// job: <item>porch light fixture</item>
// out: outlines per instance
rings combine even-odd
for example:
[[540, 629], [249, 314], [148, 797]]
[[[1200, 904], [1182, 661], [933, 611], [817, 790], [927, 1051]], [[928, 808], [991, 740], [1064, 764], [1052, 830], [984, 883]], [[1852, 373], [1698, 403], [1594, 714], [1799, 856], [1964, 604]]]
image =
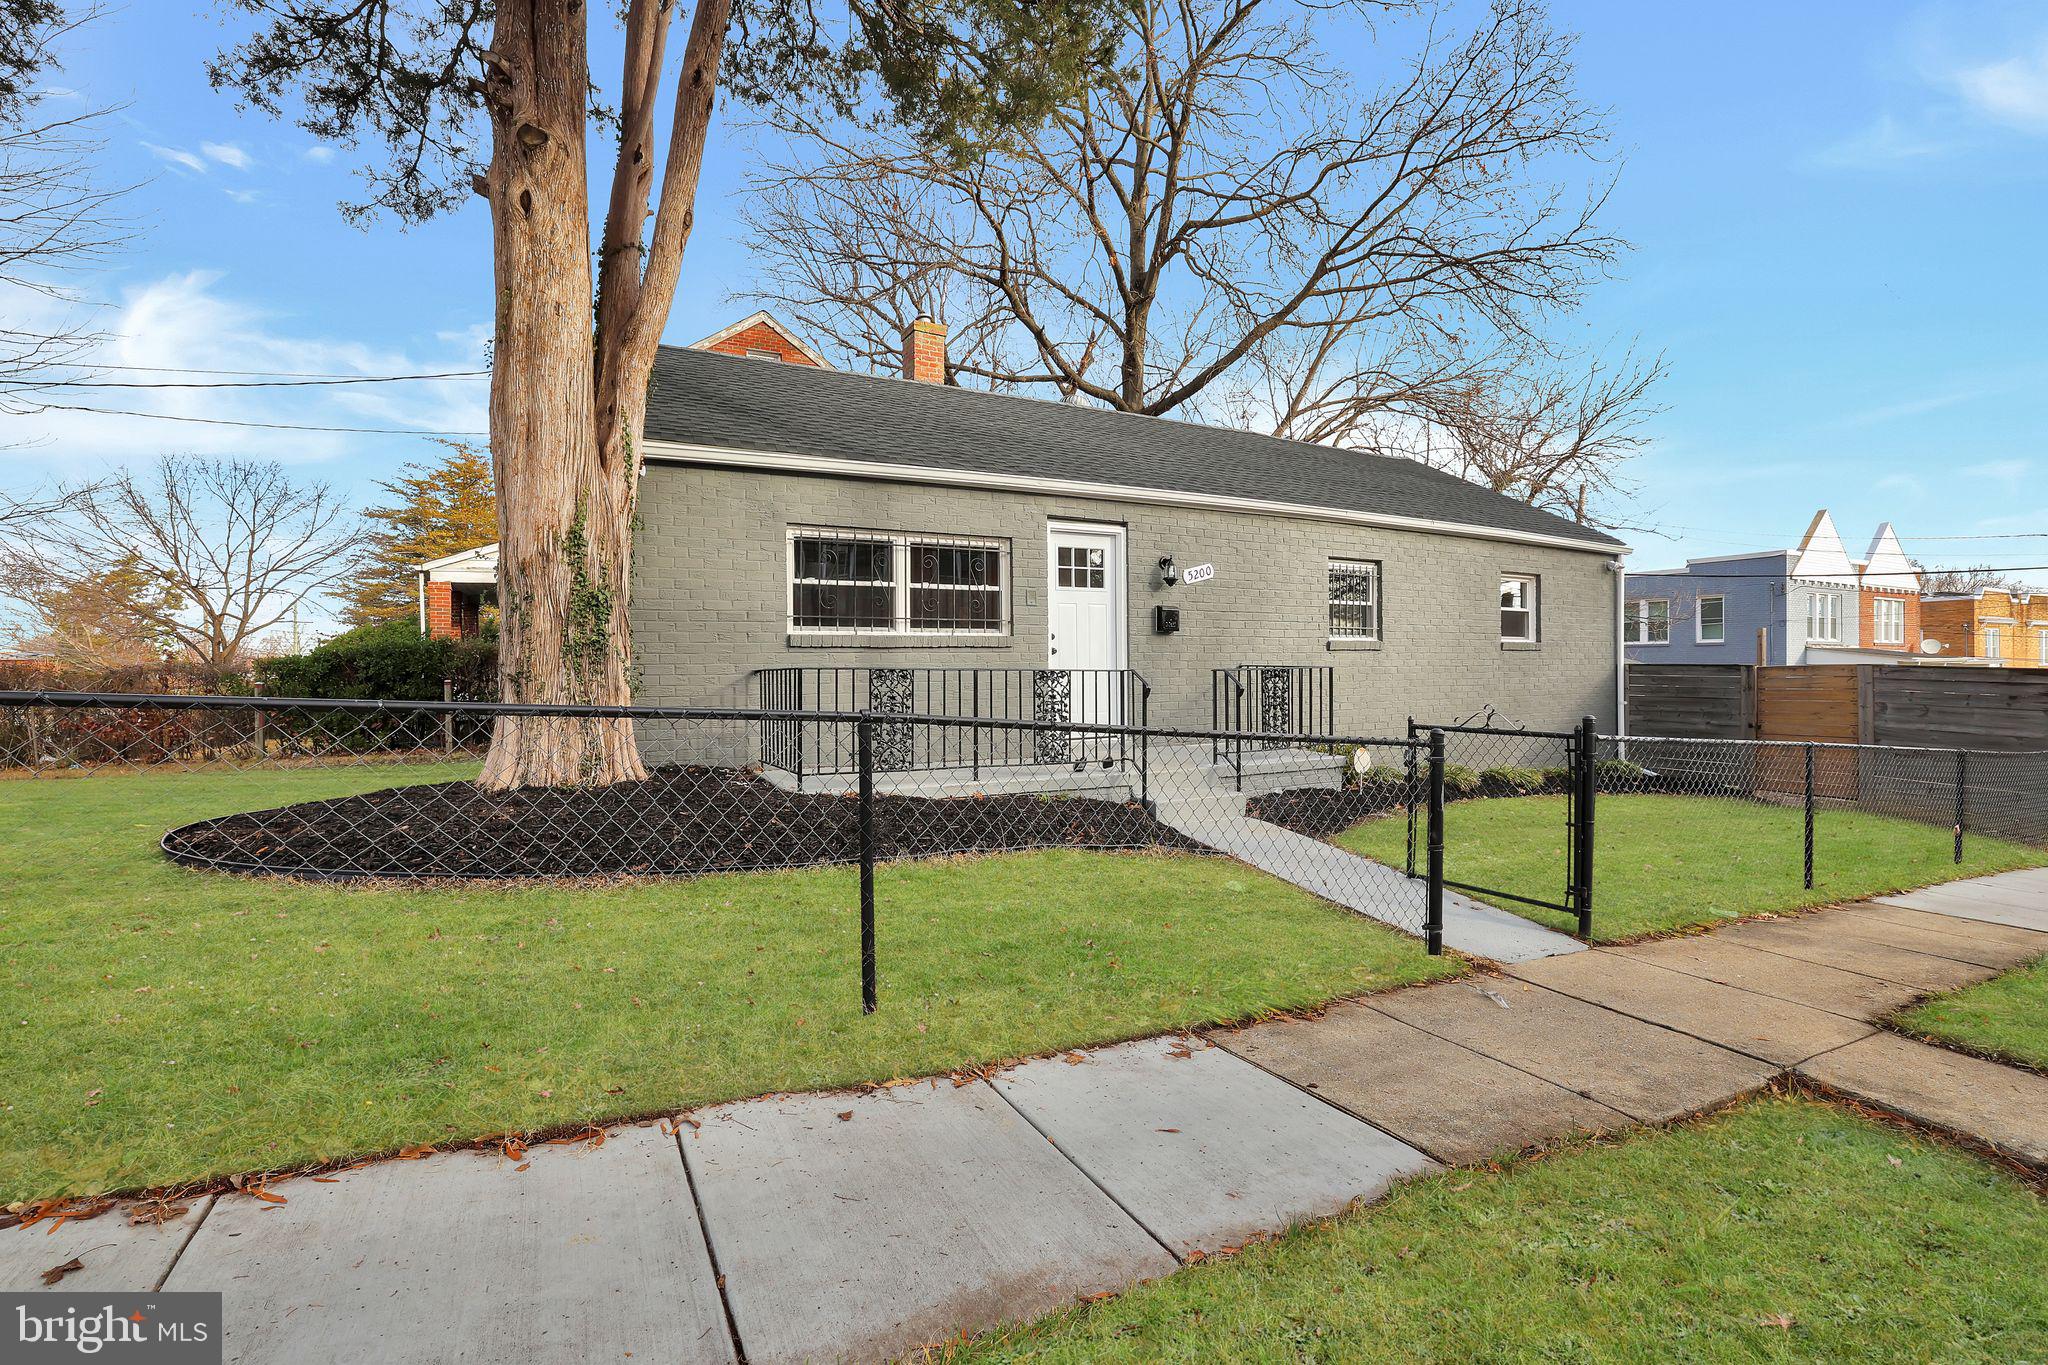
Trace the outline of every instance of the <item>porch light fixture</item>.
[[1161, 557], [1158, 564], [1162, 587], [1174, 587], [1179, 581], [1179, 577], [1176, 571], [1173, 558], [1170, 554]]

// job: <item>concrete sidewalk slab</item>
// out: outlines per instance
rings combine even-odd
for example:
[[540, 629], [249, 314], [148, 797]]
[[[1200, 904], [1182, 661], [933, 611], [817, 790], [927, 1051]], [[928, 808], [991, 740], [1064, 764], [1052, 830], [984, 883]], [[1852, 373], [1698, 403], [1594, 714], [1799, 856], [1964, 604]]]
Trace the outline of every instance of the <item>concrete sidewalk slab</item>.
[[1604, 948], [1585, 955], [1516, 965], [1510, 974], [1577, 999], [1706, 1040], [1739, 1053], [1784, 1066], [1843, 1045], [1873, 1031], [1872, 1024], [1672, 970]]
[[2048, 1077], [1882, 1032], [1802, 1064], [1799, 1070], [1823, 1085], [1931, 1126], [1971, 1135], [2031, 1164], [2048, 1167]]
[[189, 1245], [164, 1288], [224, 1292], [227, 1361], [306, 1365], [310, 1362], [580, 1361], [625, 1358], [728, 1363], [736, 1358], [675, 1139], [651, 1127], [615, 1130], [601, 1146], [535, 1146], [524, 1173], [503, 1157], [464, 1152], [363, 1166], [324, 1182], [301, 1178], [272, 1187], [287, 1203], [271, 1204], [240, 1194], [221, 1197]]
[[1925, 993], [1921, 989], [1721, 940], [1726, 931], [1712, 935], [1650, 941], [1612, 950], [1660, 966], [1859, 1020], [1880, 1019]]
[[1991, 968], [1892, 946], [1839, 931], [1832, 922], [1782, 920], [1750, 922], [1733, 926], [1716, 936], [1728, 944], [1767, 951], [1916, 988], [1923, 993], [1957, 989], [1987, 979], [1996, 973]]
[[[120, 1205], [92, 1219], [53, 1225], [49, 1222], [0, 1230], [0, 1292], [37, 1292], [49, 1289], [67, 1292], [148, 1292], [156, 1290], [213, 1202], [212, 1195], [191, 1200], [184, 1215], [159, 1225], [132, 1226], [128, 1221], [128, 1205]], [[65, 1276], [56, 1285], [44, 1285], [42, 1273], [75, 1259], [84, 1267]]]
[[2048, 951], [2048, 936], [1962, 919], [1939, 920], [1935, 917], [1920, 915], [1922, 919], [1936, 920], [1940, 927], [1930, 928], [1898, 917], [1921, 913], [1892, 907], [1872, 906], [1829, 912], [1823, 917], [1830, 929], [1894, 947], [2003, 971]]
[[1464, 1164], [1546, 1143], [1575, 1132], [1612, 1132], [1632, 1125], [1631, 1116], [1364, 1006], [1346, 1002], [1316, 1018], [1276, 1020], [1214, 1035], [1223, 1047], [1302, 1086], [1447, 1164]]
[[1768, 1081], [1775, 1068], [1722, 1048], [1511, 978], [1501, 977], [1445, 983], [1433, 989], [1399, 992], [1368, 1003], [1383, 1013], [1586, 1096], [1643, 1122], [1664, 1122], [1723, 1102]]
[[1928, 911], [1874, 902], [1868, 902], [1851, 907], [1860, 916], [1902, 924], [1936, 933], [1964, 936], [1975, 942], [2009, 946], [2030, 953], [2048, 953], [2048, 931], [2038, 931], [1981, 920], [1959, 918]]
[[1173, 1271], [1176, 1260], [983, 1082], [955, 1085], [945, 1080], [858, 1095], [812, 1094], [740, 1102], [697, 1114], [701, 1127], [683, 1133], [683, 1147], [738, 1331], [752, 1363], [891, 1359], [959, 1333], [1034, 1317], [1075, 1299]]
[[1424, 1154], [1234, 1055], [1200, 1040], [1165, 1037], [1092, 1052], [1078, 1066], [1058, 1058], [1036, 1060], [993, 1077], [991, 1083], [1070, 1159], [1178, 1256], [1241, 1245], [1256, 1235], [1340, 1212], [1357, 1200], [1378, 1197], [1398, 1178], [1437, 1168]]
[[1959, 883], [1877, 898], [1881, 903], [2048, 933], [2048, 892], [2013, 886], [1998, 888], [1972, 883]]

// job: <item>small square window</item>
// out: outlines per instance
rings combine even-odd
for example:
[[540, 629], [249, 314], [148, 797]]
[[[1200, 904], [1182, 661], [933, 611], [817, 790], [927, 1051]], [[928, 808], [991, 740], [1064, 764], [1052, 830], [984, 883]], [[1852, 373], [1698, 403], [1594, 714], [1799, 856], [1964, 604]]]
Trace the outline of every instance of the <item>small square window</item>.
[[1669, 643], [1670, 603], [1669, 599], [1640, 599], [1626, 604], [1624, 623], [1624, 643], [1635, 645], [1660, 645]]
[[1539, 578], [1528, 575], [1503, 575], [1500, 581], [1500, 636], [1503, 643], [1535, 643], [1539, 638]]
[[1331, 639], [1354, 639], [1377, 640], [1379, 636], [1379, 588], [1380, 566], [1377, 562], [1333, 560], [1328, 565], [1327, 583], [1328, 633]]

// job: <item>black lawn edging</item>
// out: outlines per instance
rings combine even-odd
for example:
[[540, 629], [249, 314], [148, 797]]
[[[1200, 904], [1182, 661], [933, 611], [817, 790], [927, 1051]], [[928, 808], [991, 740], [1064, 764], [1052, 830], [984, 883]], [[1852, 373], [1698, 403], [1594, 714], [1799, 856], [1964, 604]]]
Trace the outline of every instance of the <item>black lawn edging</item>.
[[[216, 818], [171, 829], [159, 843], [167, 858], [185, 866], [240, 873], [314, 879], [499, 880], [686, 876], [852, 863], [859, 861], [859, 801], [851, 796], [786, 792], [743, 769], [673, 766], [655, 769], [647, 780], [595, 788], [486, 792], [467, 782], [409, 786]], [[1015, 795], [931, 798], [880, 794], [874, 798], [878, 858], [893, 859], [1057, 848], [1209, 852], [1204, 846], [1155, 820], [1141, 805], [1092, 798]]]

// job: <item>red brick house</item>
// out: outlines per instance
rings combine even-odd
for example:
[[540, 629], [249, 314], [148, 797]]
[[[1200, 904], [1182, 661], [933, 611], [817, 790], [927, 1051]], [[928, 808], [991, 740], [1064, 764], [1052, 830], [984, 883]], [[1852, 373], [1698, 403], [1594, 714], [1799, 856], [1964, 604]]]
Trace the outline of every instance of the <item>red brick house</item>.
[[[497, 547], [493, 543], [417, 565], [419, 627], [429, 638], [469, 638], [480, 632], [485, 608], [496, 603]], [[758, 311], [694, 343], [690, 349], [821, 369], [833, 368], [801, 338], [764, 310]], [[927, 370], [937, 364], [938, 373], [918, 375], [939, 382], [943, 377], [943, 328], [920, 320], [915, 334], [920, 340], [934, 333], [938, 339], [925, 348], [931, 358], [923, 362]]]

